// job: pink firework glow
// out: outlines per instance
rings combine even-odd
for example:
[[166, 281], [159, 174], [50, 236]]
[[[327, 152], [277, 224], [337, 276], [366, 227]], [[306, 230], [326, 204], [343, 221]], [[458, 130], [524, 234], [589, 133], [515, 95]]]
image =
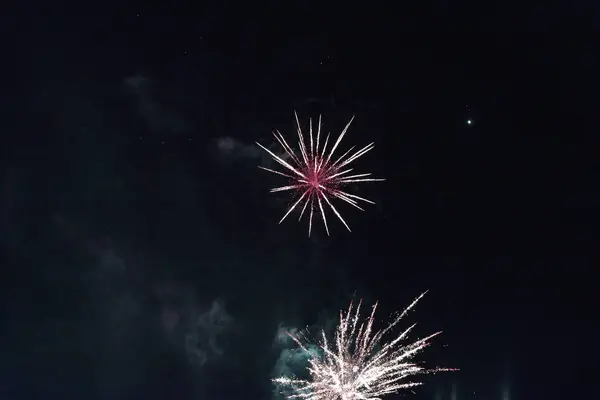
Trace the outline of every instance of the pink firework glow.
[[354, 169], [346, 167], [351, 163], [374, 148], [374, 142], [353, 153], [354, 145], [333, 162], [332, 157], [353, 120], [354, 115], [344, 128], [330, 150], [328, 150], [329, 134], [327, 134], [322, 148], [320, 147], [321, 125], [321, 115], [319, 119], [316, 136], [316, 141], [314, 141], [312, 119], [309, 120], [309, 147], [307, 147], [300, 125], [297, 113], [294, 111], [299, 141], [300, 158], [293, 150], [279, 131], [275, 130], [273, 134], [275, 138], [283, 148], [289, 162], [269, 150], [257, 142], [257, 145], [267, 152], [273, 159], [287, 170], [282, 172], [260, 166], [259, 168], [290, 179], [290, 185], [278, 187], [271, 189], [271, 193], [285, 191], [295, 191], [300, 195], [279, 222], [280, 223], [301, 203], [303, 203], [299, 221], [309, 207], [309, 237], [311, 233], [313, 216], [318, 207], [326, 231], [329, 236], [329, 229], [323, 203], [326, 203], [337, 217], [350, 232], [349, 226], [329, 199], [336, 198], [345, 202], [360, 210], [364, 211], [359, 205], [359, 201], [376, 204], [369, 200], [341, 190], [341, 187], [351, 183], [384, 181], [384, 179], [370, 178], [371, 174], [367, 173], [348, 175]]

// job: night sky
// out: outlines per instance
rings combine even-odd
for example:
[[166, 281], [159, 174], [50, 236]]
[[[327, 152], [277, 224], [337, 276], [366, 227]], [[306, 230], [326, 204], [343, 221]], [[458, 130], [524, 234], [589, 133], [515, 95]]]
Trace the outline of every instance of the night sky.
[[[416, 336], [445, 331], [419, 359], [426, 365], [456, 367], [461, 371], [424, 377], [425, 385], [403, 395], [416, 399], [567, 399], [591, 392], [575, 382], [589, 366], [594, 341], [586, 337], [594, 314], [586, 309], [596, 288], [591, 270], [592, 220], [588, 215], [598, 202], [597, 179], [591, 171], [598, 158], [585, 119], [597, 113], [592, 75], [597, 72], [597, 7], [584, 2], [579, 9], [546, 5], [497, 6], [435, 0], [428, 6], [395, 5], [375, 10], [343, 5], [209, 4], [165, 2], [161, 7], [122, 2], [64, 13], [50, 5], [30, 10], [24, 3], [1, 20], [15, 46], [5, 53], [0, 152], [0, 311], [0, 399], [282, 399], [269, 380], [286, 368], [283, 355], [294, 346], [280, 339], [283, 331], [307, 326], [315, 332], [336, 322], [337, 312], [359, 297], [369, 304], [379, 301], [379, 321], [408, 305], [419, 293], [430, 290], [405, 323], [417, 322]], [[281, 152], [270, 132], [276, 128], [295, 144], [294, 109], [303, 124], [323, 114], [324, 130], [337, 134], [355, 116], [341, 148], [375, 142], [375, 148], [356, 162], [357, 172], [371, 172], [387, 181], [352, 186], [352, 192], [377, 202], [361, 211], [339, 205], [352, 234], [329, 212], [329, 238], [317, 218], [309, 239], [306, 220], [296, 224], [297, 213], [278, 225], [293, 197], [268, 192], [286, 181], [256, 167], [274, 165], [255, 142]]]

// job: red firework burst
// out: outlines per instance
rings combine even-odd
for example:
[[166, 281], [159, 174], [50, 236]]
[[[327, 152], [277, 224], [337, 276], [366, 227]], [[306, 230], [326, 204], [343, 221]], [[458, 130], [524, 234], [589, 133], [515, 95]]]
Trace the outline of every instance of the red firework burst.
[[312, 229], [312, 221], [316, 206], [320, 212], [327, 234], [329, 233], [326, 216], [323, 205], [323, 199], [338, 218], [350, 232], [349, 226], [331, 202], [329, 197], [340, 199], [364, 212], [357, 201], [376, 204], [369, 200], [341, 190], [343, 186], [352, 183], [365, 182], [384, 181], [384, 179], [369, 178], [370, 173], [347, 175], [354, 169], [350, 168], [343, 169], [352, 162], [374, 148], [374, 142], [351, 154], [355, 147], [354, 145], [341, 156], [332, 162], [332, 157], [353, 120], [353, 116], [342, 131], [332, 148], [328, 151], [329, 134], [327, 134], [323, 147], [320, 149], [321, 115], [319, 119], [316, 138], [316, 142], [313, 141], [313, 128], [312, 119], [309, 119], [309, 148], [307, 148], [296, 111], [294, 112], [299, 140], [298, 145], [300, 152], [299, 158], [277, 129], [273, 133], [275, 138], [283, 148], [290, 162], [278, 156], [256, 141], [257, 145], [270, 154], [272, 158], [286, 169], [286, 173], [259, 166], [259, 168], [285, 177], [291, 180], [289, 185], [271, 189], [271, 193], [285, 191], [295, 191], [301, 194], [279, 222], [280, 224], [300, 203], [304, 201], [299, 222], [309, 206], [309, 237]]

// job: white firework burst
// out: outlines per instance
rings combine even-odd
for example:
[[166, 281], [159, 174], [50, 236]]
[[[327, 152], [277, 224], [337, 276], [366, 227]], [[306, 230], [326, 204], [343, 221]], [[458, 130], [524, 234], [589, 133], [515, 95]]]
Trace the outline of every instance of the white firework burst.
[[309, 147], [307, 147], [300, 125], [297, 113], [294, 111], [299, 141], [300, 158], [294, 151], [279, 131], [275, 130], [272, 134], [284, 150], [290, 161], [288, 162], [257, 142], [257, 145], [267, 152], [278, 163], [286, 169], [286, 173], [263, 167], [258, 167], [265, 170], [287, 178], [291, 180], [290, 184], [271, 189], [271, 193], [285, 191], [296, 191], [300, 195], [279, 222], [280, 223], [303, 201], [299, 221], [305, 212], [309, 208], [309, 237], [311, 232], [313, 216], [316, 210], [321, 215], [327, 234], [330, 235], [323, 203], [327, 205], [350, 232], [349, 226], [332, 203], [330, 197], [339, 199], [364, 212], [359, 205], [359, 201], [376, 204], [371, 200], [340, 190], [343, 186], [352, 183], [384, 181], [384, 179], [370, 178], [371, 173], [367, 173], [348, 175], [354, 169], [346, 167], [351, 163], [374, 148], [374, 142], [353, 153], [355, 145], [334, 161], [332, 157], [342, 140], [354, 118], [351, 118], [333, 145], [331, 151], [327, 149], [329, 138], [328, 133], [322, 147], [320, 146], [321, 132], [321, 115], [319, 118], [316, 136], [314, 141], [312, 119], [309, 120]]
[[415, 375], [455, 370], [446, 368], [426, 369], [413, 361], [416, 355], [430, 344], [430, 340], [442, 332], [438, 332], [408, 344], [404, 344], [410, 331], [414, 328], [415, 323], [388, 343], [383, 341], [384, 337], [416, 304], [424, 296], [426, 292], [417, 298], [383, 330], [373, 332], [374, 315], [377, 305], [373, 306], [370, 316], [361, 322], [360, 309], [361, 303], [354, 309], [352, 303], [345, 314], [340, 311], [340, 321], [337, 327], [333, 343], [329, 343], [323, 330], [318, 346], [323, 354], [317, 355], [310, 351], [297, 336], [289, 335], [308, 356], [310, 378], [306, 380], [293, 377], [280, 377], [273, 380], [277, 384], [294, 389], [294, 394], [287, 397], [311, 400], [376, 400], [383, 396], [423, 384], [410, 378]]

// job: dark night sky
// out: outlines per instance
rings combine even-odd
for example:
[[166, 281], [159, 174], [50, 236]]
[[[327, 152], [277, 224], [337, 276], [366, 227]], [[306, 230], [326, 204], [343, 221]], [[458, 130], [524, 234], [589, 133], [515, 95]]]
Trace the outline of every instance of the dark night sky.
[[[513, 399], [574, 398], [588, 388], [574, 385], [589, 362], [578, 358], [589, 351], [585, 332], [592, 327], [592, 313], [586, 309], [595, 287], [591, 271], [592, 226], [590, 214], [598, 199], [593, 169], [597, 157], [587, 119], [597, 111], [592, 105], [597, 31], [597, 7], [582, 3], [580, 9], [548, 5], [497, 6], [436, 1], [427, 7], [404, 5], [373, 10], [344, 5], [238, 5], [167, 2], [159, 8], [126, 1], [64, 15], [48, 6], [29, 11], [23, 4], [2, 19], [17, 50], [4, 55], [18, 68], [5, 74], [0, 167], [0, 252], [3, 275], [0, 357], [0, 397], [4, 399], [192, 399], [275, 398], [269, 381], [283, 348], [274, 340], [279, 327], [320, 327], [345, 306], [353, 294], [380, 303], [381, 317], [408, 304], [420, 291], [431, 290], [410, 319], [419, 322], [418, 335], [442, 328], [444, 334], [422, 358], [429, 365], [453, 366], [462, 371], [429, 377], [413, 398], [450, 400], [453, 383], [458, 399]], [[323, 113], [325, 126], [336, 134], [353, 114], [357, 116], [345, 140], [345, 145], [375, 143], [375, 149], [357, 163], [357, 168], [386, 178], [385, 182], [357, 188], [358, 193], [377, 201], [363, 213], [341, 207], [353, 231], [349, 233], [330, 215], [331, 238], [317, 222], [313, 238], [306, 238], [306, 222], [277, 224], [289, 200], [267, 191], [280, 180], [255, 168], [266, 160], [253, 142], [270, 144], [273, 127], [292, 137], [294, 109], [303, 121]]]

